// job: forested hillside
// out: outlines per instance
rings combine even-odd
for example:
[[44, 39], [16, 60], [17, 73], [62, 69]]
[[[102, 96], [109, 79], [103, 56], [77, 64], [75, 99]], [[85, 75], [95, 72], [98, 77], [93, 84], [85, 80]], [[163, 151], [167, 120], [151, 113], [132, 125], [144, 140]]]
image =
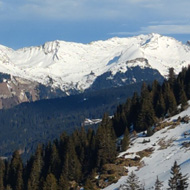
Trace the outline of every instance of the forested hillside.
[[98, 91], [88, 92], [79, 95], [75, 95], [68, 97], [48, 100], [44, 100], [28, 103], [24, 103], [20, 105], [10, 109], [6, 110], [0, 110], [0, 145], [0, 156], [11, 156], [14, 150], [19, 149], [23, 151], [23, 156], [28, 158], [31, 154], [36, 148], [38, 143], [45, 143], [49, 140], [52, 140], [59, 137], [59, 136], [63, 131], [67, 131], [68, 134], [71, 134], [73, 130], [81, 126], [85, 119], [85, 118], [94, 119], [99, 118], [101, 119], [104, 112], [110, 113], [108, 114], [112, 116], [118, 104], [126, 101], [126, 97], [131, 97], [134, 91], [140, 91], [142, 83], [132, 85], [115, 88], [107, 89]]
[[[129, 134], [147, 130], [147, 136], [151, 136], [157, 129], [157, 125], [163, 118], [171, 116], [183, 110], [187, 107], [187, 101], [190, 97], [190, 68], [184, 68], [177, 77], [171, 68], [169, 71], [169, 75], [168, 80], [160, 84], [158, 82], [154, 81], [152, 85], [147, 85], [143, 83], [140, 95], [136, 93], [123, 104], [118, 106], [117, 110], [112, 119], [109, 118], [107, 114], [104, 114], [101, 124], [100, 124], [95, 132], [91, 128], [86, 132], [84, 128], [79, 129], [75, 131], [70, 135], [63, 133], [60, 138], [45, 146], [43, 145], [39, 145], [34, 155], [29, 160], [25, 166], [20, 157], [19, 151], [16, 151], [10, 161], [1, 161], [0, 182], [2, 189], [5, 187], [8, 189], [19, 190], [31, 189], [42, 190], [54, 189], [55, 190], [79, 189], [79, 186], [83, 186], [86, 189], [99, 189], [104, 187], [109, 184], [117, 181], [116, 175], [126, 175], [126, 171], [120, 166], [116, 156], [119, 151], [127, 150], [130, 140]], [[124, 135], [124, 136], [120, 143], [116, 143], [117, 137]], [[117, 171], [119, 167], [121, 171]]]

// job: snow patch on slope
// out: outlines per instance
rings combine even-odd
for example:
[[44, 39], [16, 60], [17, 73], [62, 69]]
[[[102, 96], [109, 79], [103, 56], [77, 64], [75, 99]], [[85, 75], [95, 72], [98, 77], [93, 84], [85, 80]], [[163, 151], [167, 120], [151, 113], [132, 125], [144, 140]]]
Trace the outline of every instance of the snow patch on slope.
[[[135, 174], [140, 178], [141, 182], [145, 184], [145, 189], [152, 189], [156, 180], [157, 175], [162, 182], [163, 180], [163, 185], [164, 185], [163, 189], [168, 189], [168, 181], [171, 175], [170, 172], [175, 160], [180, 165], [181, 171], [183, 175], [188, 174], [188, 182], [190, 185], [190, 176], [189, 172], [190, 168], [190, 161], [189, 154], [190, 148], [182, 146], [185, 143], [190, 143], [190, 137], [188, 134], [185, 138], [184, 134], [185, 132], [190, 134], [190, 125], [187, 123], [181, 123], [173, 129], [169, 129], [170, 127], [165, 128], [157, 132], [151, 137], [141, 137], [136, 139], [133, 143], [134, 145], [126, 151], [121, 153], [119, 156], [123, 156], [127, 153], [130, 155], [134, 155], [139, 151], [143, 150], [147, 148], [154, 148], [154, 152], [152, 153], [150, 157], [146, 157], [141, 160], [144, 162], [144, 167], [138, 169], [135, 167], [127, 167], [129, 172], [134, 171]], [[115, 184], [113, 184], [103, 190], [117, 190], [120, 185], [124, 183], [128, 176], [124, 176]], [[190, 107], [188, 109], [177, 115], [166, 121], [176, 121], [180, 117], [190, 116]], [[161, 139], [165, 142], [168, 142], [168, 147], [165, 149], [161, 149], [159, 143]], [[150, 138], [150, 143], [142, 143], [144, 139], [149, 140]]]

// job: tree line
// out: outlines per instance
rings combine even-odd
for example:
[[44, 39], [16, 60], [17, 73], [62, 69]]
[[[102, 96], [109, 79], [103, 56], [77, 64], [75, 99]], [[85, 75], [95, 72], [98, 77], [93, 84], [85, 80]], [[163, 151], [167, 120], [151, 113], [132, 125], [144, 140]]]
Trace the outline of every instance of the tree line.
[[[187, 101], [190, 97], [190, 67], [184, 68], [178, 76], [175, 76], [174, 70], [170, 68], [168, 79], [161, 84], [156, 81], [155, 80], [151, 86], [143, 83], [140, 95], [136, 93], [130, 98], [128, 98], [125, 104], [119, 105], [115, 114], [110, 120], [109, 114], [104, 114], [101, 124], [98, 127], [96, 131], [89, 128], [87, 132], [83, 127], [74, 131], [70, 136], [64, 133], [60, 136], [60, 138], [48, 143], [47, 145], [39, 145], [36, 150], [35, 154], [24, 165], [19, 151], [15, 151], [11, 160], [6, 161], [0, 160], [0, 189], [13, 190], [62, 190], [77, 189], [81, 184], [86, 189], [94, 189], [92, 182], [96, 174], [102, 171], [103, 166], [107, 163], [114, 163], [118, 151], [127, 149], [129, 142], [129, 134], [132, 130], [139, 131], [147, 130], [147, 134], [151, 135], [154, 131], [152, 127], [161, 119], [167, 116], [170, 116], [178, 112], [177, 105], [181, 104], [180, 111], [184, 109], [187, 105]], [[124, 135], [121, 146], [122, 148], [118, 150], [118, 145], [116, 142], [117, 137], [122, 135]]]
[[[60, 190], [77, 189], [80, 183], [85, 185], [83, 186], [90, 186], [89, 178], [90, 179], [94, 178], [95, 171], [100, 171], [102, 167], [105, 163], [110, 163], [114, 162], [117, 153], [116, 151], [114, 130], [111, 126], [111, 121], [108, 115], [105, 114], [101, 123], [96, 132], [90, 129], [86, 132], [83, 127], [79, 130], [74, 131], [72, 135], [67, 135], [65, 132], [61, 135], [59, 141], [58, 139], [53, 142], [50, 142], [46, 145], [39, 145], [35, 153], [28, 161], [25, 165], [23, 164], [20, 153], [19, 151], [15, 151], [10, 161], [6, 161], [0, 160], [0, 189], [13, 190]], [[85, 188], [89, 190], [89, 187]]]
[[[153, 133], [153, 126], [161, 120], [166, 117], [171, 116], [185, 109], [188, 105], [187, 100], [190, 99], [190, 67], [186, 68], [183, 68], [181, 72], [176, 76], [172, 67], [169, 70], [168, 80], [165, 80], [161, 85], [155, 80], [150, 86], [143, 82], [140, 95], [134, 93], [132, 97], [127, 99], [126, 103], [122, 104], [118, 106], [116, 111], [112, 120], [114, 130], [117, 137], [118, 137], [124, 134], [127, 129], [129, 131], [134, 130], [138, 132], [142, 131], [147, 130], [149, 136]], [[181, 105], [180, 109], [177, 108], [177, 105]]]

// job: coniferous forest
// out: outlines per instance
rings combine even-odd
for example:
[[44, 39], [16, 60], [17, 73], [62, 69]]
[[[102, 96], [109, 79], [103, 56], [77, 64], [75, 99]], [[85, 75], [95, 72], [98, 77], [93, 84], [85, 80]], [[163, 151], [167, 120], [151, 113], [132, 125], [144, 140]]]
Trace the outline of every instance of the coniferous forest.
[[[109, 163], [114, 163], [117, 155], [119, 151], [126, 150], [129, 144], [129, 134], [133, 131], [139, 132], [142, 131], [147, 130], [147, 135], [151, 136], [154, 133], [156, 124], [163, 119], [183, 110], [187, 107], [187, 100], [190, 99], [190, 67], [181, 69], [182, 70], [177, 77], [172, 68], [169, 70], [168, 79], [161, 84], [155, 81], [150, 85], [143, 83], [140, 94], [134, 93], [132, 97], [127, 99], [125, 103], [118, 106], [114, 115], [111, 119], [106, 112], [103, 116], [101, 123], [95, 131], [90, 128], [87, 130], [83, 127], [74, 131], [71, 135], [64, 133], [61, 134], [59, 139], [57, 139], [45, 145], [38, 145], [38, 146], [35, 152], [25, 164], [23, 162], [19, 151], [15, 151], [11, 159], [9, 160], [0, 160], [0, 189], [13, 190], [62, 190], [77, 189], [80, 187], [91, 190], [100, 188], [99, 184], [94, 181], [96, 175], [104, 171], [105, 165]], [[124, 136], [119, 148], [116, 139], [122, 135]], [[181, 104], [180, 108], [176, 106]], [[183, 179], [185, 180], [185, 175]]]

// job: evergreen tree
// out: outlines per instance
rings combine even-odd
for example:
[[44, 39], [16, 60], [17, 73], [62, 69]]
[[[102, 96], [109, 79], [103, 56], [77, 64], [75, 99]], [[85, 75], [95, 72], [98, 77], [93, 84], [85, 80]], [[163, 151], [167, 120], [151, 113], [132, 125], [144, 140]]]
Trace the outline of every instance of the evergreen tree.
[[83, 167], [83, 176], [84, 178], [89, 175], [96, 165], [96, 146], [95, 142], [96, 144], [95, 133], [93, 129], [89, 128], [87, 134], [87, 143], [88, 141], [85, 151], [85, 155], [84, 160], [82, 165]]
[[156, 107], [157, 101], [158, 103], [159, 96], [161, 89], [161, 87], [159, 83], [157, 82], [159, 81], [154, 80], [153, 84], [152, 85], [151, 93], [150, 94], [152, 99], [153, 107]]
[[48, 174], [46, 179], [43, 185], [43, 190], [58, 190], [57, 180], [56, 180], [55, 176], [51, 173], [49, 174]]
[[69, 190], [70, 188], [69, 189], [69, 184], [68, 180], [65, 175], [66, 174], [62, 174], [59, 179], [58, 188], [58, 190]]
[[55, 142], [51, 147], [50, 157], [49, 168], [49, 173], [50, 173], [54, 174], [57, 178], [59, 176], [61, 171], [60, 170], [61, 166], [61, 162], [57, 148], [55, 144]]
[[135, 172], [131, 172], [131, 173], [128, 177], [126, 181], [123, 185], [120, 186], [119, 190], [142, 190], [143, 187], [142, 186], [140, 183], [139, 178], [133, 173]]
[[121, 147], [122, 151], [125, 151], [128, 147], [130, 143], [130, 140], [128, 128], [126, 128], [122, 142]]
[[2, 189], [4, 189], [4, 185], [5, 171], [5, 164], [3, 160], [1, 158], [0, 160], [0, 189], [4, 190]]
[[96, 140], [97, 158], [97, 166], [100, 167], [105, 164], [109, 162], [110, 163], [114, 161], [117, 153], [116, 150], [115, 136], [113, 128], [111, 124], [111, 121], [108, 115], [106, 114], [104, 114], [102, 121], [100, 125], [97, 130], [96, 136]]
[[169, 83], [165, 82], [164, 81], [163, 87], [164, 97], [166, 108], [167, 111], [170, 116], [175, 114], [177, 110], [177, 104], [173, 91], [170, 86]]
[[156, 115], [158, 118], [163, 117], [164, 117], [164, 116], [166, 112], [166, 108], [164, 99], [163, 95], [162, 90], [161, 90], [158, 96], [157, 103], [156, 101], [155, 111]]
[[187, 98], [190, 99], [190, 66], [188, 66], [185, 76], [184, 83], [185, 90]]
[[188, 177], [187, 179], [187, 174], [183, 176], [181, 172], [180, 171], [180, 167], [177, 163], [175, 160], [173, 167], [172, 165], [171, 171], [170, 173], [172, 174], [172, 178], [171, 176], [168, 182], [169, 187], [168, 190], [184, 190], [188, 188], [188, 182], [187, 184]]
[[185, 91], [184, 90], [184, 86], [182, 82], [179, 89], [179, 104], [181, 104], [181, 111], [182, 111], [187, 107], [188, 103], [187, 97]]
[[141, 93], [140, 110], [140, 111], [137, 118], [137, 122], [135, 128], [135, 130], [140, 131], [146, 130], [150, 127], [152, 127], [156, 120], [155, 113], [153, 107], [152, 101], [151, 99], [150, 92], [149, 92], [147, 87], [145, 83], [144, 82], [142, 88]]
[[74, 143], [71, 137], [68, 140], [67, 144], [66, 145], [66, 153], [65, 157], [64, 162], [62, 173], [64, 173], [67, 177], [70, 180], [74, 180], [78, 182], [80, 180], [81, 176], [81, 163], [80, 163], [76, 153]]
[[163, 182], [159, 180], [158, 175], [155, 183], [155, 188], [153, 189], [157, 190], [161, 190], [163, 186]]
[[36, 152], [34, 157], [30, 158], [32, 159], [31, 163], [32, 162], [31, 166], [30, 171], [27, 187], [28, 190], [39, 190], [40, 184], [40, 180], [42, 172], [43, 162], [43, 150], [41, 145], [38, 145]]
[[93, 184], [90, 179], [87, 179], [85, 183], [84, 190], [96, 190], [96, 188], [94, 188]]
[[22, 190], [23, 188], [23, 166], [22, 161], [20, 156], [19, 151], [15, 151], [13, 154], [13, 156], [11, 160], [9, 174], [9, 183], [13, 189], [14, 190]]
[[169, 69], [168, 73], [169, 72], [168, 76], [168, 80], [171, 87], [173, 89], [176, 77], [175, 75], [174, 68], [169, 68]]
[[137, 126], [137, 118], [140, 111], [140, 99], [137, 93], [135, 92], [133, 95], [131, 102], [131, 107], [128, 119], [129, 121], [130, 126], [129, 127], [133, 124], [133, 126]]

